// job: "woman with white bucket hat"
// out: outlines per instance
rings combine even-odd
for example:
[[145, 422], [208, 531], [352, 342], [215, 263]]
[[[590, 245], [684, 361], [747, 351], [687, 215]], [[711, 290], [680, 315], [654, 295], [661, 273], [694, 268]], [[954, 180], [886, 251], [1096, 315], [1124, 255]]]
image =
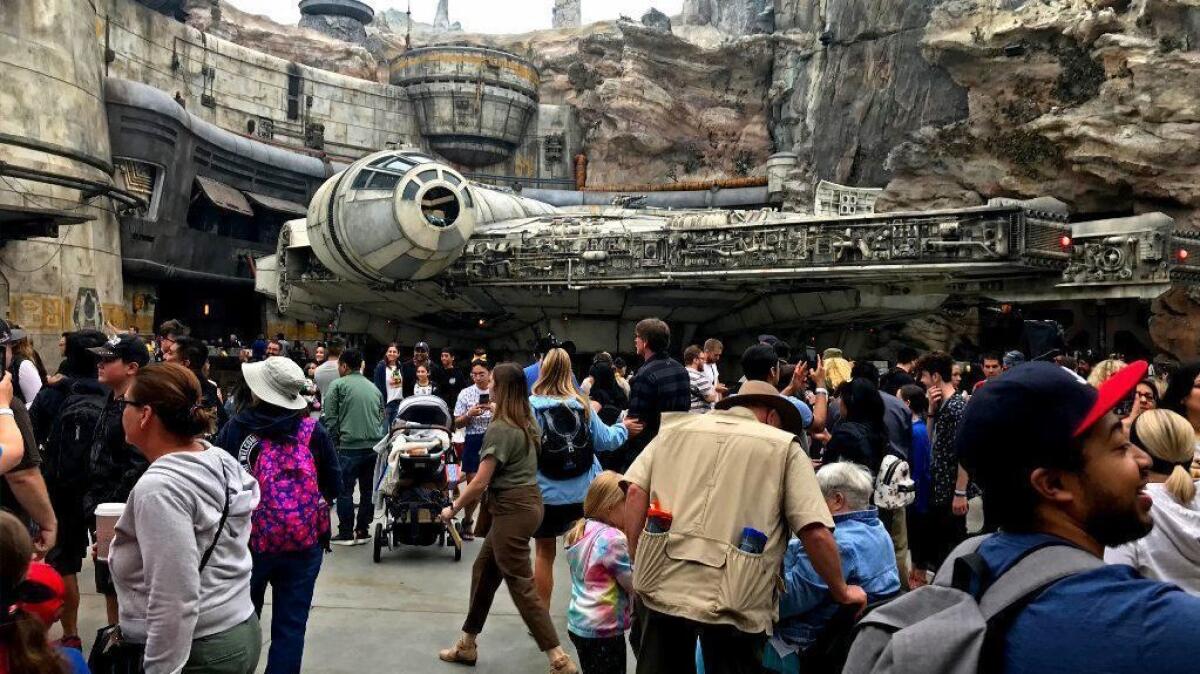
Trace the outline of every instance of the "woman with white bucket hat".
[[252, 397], [250, 405], [227, 422], [216, 443], [235, 455], [246, 470], [259, 481], [262, 497], [253, 517], [250, 545], [253, 562], [251, 595], [256, 611], [261, 612], [268, 583], [273, 587], [273, 605], [270, 649], [266, 671], [272, 674], [300, 672], [307, 619], [324, 552], [329, 549], [329, 504], [336, 497], [341, 480], [339, 462], [333, 442], [323, 426], [308, 414], [304, 392], [307, 381], [300, 366], [285, 357], [271, 357], [259, 362], [242, 364], [242, 373]]

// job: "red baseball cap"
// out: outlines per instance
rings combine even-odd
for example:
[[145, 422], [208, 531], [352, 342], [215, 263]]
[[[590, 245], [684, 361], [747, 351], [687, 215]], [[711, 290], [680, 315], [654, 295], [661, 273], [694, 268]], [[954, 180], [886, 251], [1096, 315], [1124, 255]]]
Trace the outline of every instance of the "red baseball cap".
[[1083, 434], [1102, 417], [1110, 411], [1127, 396], [1146, 375], [1149, 364], [1145, 361], [1137, 361], [1128, 365], [1117, 372], [1099, 386], [1097, 398], [1088, 412], [1073, 430], [1072, 437], [1078, 437]]
[[42, 562], [31, 562], [25, 579], [17, 586], [17, 606], [22, 610], [38, 617], [47, 628], [53, 625], [60, 617], [60, 611], [64, 603], [65, 587], [61, 575], [51, 566]]

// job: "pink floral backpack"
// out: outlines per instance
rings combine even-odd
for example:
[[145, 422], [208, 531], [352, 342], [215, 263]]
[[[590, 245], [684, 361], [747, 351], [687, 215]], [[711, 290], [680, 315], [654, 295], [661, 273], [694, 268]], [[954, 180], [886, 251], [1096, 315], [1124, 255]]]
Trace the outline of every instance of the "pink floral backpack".
[[318, 545], [326, 545], [330, 531], [329, 507], [320, 492], [316, 462], [309, 445], [316, 423], [316, 419], [304, 418], [300, 423], [295, 443], [261, 439], [261, 447], [251, 472], [260, 484], [260, 503], [253, 513], [250, 547], [255, 553], [276, 553], [306, 550]]

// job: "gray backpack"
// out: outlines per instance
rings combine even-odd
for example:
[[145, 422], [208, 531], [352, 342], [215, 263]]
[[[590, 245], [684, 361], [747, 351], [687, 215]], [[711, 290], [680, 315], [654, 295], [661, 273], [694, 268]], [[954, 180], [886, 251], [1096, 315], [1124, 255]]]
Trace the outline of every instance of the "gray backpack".
[[843, 672], [847, 674], [967, 674], [1000, 669], [1004, 636], [1016, 615], [1046, 587], [1068, 576], [1102, 566], [1102, 560], [1078, 548], [1065, 544], [1034, 546], [998, 578], [992, 579], [976, 548], [990, 536], [986, 535], [969, 539], [957, 547], [942, 566], [932, 584], [906, 594], [869, 612], [858, 622]]

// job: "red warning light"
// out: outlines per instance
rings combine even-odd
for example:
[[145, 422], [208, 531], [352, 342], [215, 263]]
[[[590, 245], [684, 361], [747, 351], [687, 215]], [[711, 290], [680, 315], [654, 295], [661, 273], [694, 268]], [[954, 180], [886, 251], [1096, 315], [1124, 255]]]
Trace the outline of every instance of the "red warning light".
[[1177, 254], [1179, 261], [1186, 261], [1189, 256], [1189, 251], [1186, 249], [1179, 249]]
[[1060, 246], [1063, 248], [1068, 248], [1072, 245], [1072, 240], [1070, 236], [1064, 235], [1060, 239]]

